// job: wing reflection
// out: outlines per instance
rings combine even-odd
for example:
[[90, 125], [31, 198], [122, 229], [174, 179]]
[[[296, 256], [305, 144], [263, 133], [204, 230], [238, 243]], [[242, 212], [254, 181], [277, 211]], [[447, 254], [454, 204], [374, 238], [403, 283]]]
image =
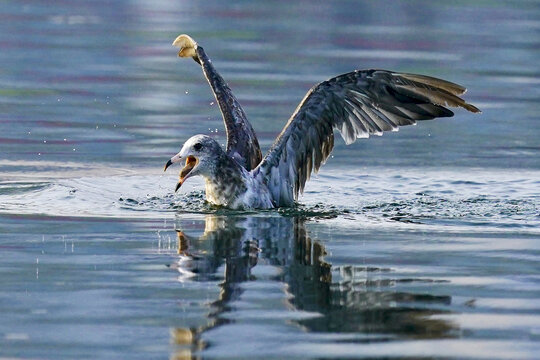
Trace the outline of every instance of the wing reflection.
[[[172, 335], [177, 345], [189, 345], [198, 350], [208, 345], [201, 342], [201, 334], [216, 327], [235, 322], [236, 303], [241, 302], [257, 301], [250, 298], [241, 299], [249, 282], [275, 281], [286, 286], [280, 287], [283, 308], [317, 315], [290, 320], [307, 331], [325, 333], [351, 333], [361, 335], [352, 341], [385, 341], [396, 338], [444, 338], [456, 336], [457, 330], [453, 324], [443, 320], [430, 318], [432, 314], [446, 313], [445, 307], [451, 303], [451, 297], [431, 294], [425, 284], [437, 281], [423, 278], [404, 278], [396, 276], [390, 268], [332, 264], [325, 260], [326, 251], [322, 241], [311, 239], [306, 229], [306, 219], [301, 217], [269, 216], [254, 215], [228, 216], [207, 215], [204, 221], [204, 233], [200, 236], [188, 236], [181, 230], [177, 230], [179, 259], [176, 267], [180, 274], [179, 281], [220, 281], [220, 296], [212, 302], [206, 325], [195, 329], [176, 329]], [[185, 228], [180, 222], [178, 229]]]

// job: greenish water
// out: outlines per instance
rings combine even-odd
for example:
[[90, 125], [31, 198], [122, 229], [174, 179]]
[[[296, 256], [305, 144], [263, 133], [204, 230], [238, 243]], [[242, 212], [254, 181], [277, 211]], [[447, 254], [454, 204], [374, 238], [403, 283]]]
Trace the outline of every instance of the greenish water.
[[[409, 2], [255, 2], [83, 1], [3, 1], [0, 18], [0, 299], [0, 359], [299, 358], [415, 358], [535, 359], [540, 352], [540, 64], [540, 3], [535, 1]], [[338, 139], [331, 159], [309, 183], [297, 209], [245, 212], [217, 209], [204, 202], [201, 180], [191, 179], [175, 194], [176, 175], [162, 172], [164, 164], [192, 134], [205, 133], [226, 141], [220, 115], [200, 70], [193, 61], [179, 60], [170, 44], [179, 33], [188, 33], [202, 44], [243, 105], [266, 150], [305, 93], [315, 83], [356, 68], [383, 68], [442, 77], [469, 87], [466, 98], [484, 111], [480, 116], [457, 111], [455, 118], [432, 121], [346, 146]]]

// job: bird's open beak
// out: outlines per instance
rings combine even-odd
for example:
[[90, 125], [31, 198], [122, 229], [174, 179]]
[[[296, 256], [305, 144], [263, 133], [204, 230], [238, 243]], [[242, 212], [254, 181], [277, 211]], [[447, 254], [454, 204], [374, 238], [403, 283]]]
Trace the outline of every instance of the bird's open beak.
[[175, 163], [182, 161], [183, 157], [182, 158], [181, 153], [179, 153], [173, 156], [173, 157], [169, 159], [165, 165], [164, 170], [165, 172], [168, 168], [168, 167]]
[[176, 186], [175, 191], [176, 192], [182, 185], [185, 180], [189, 177], [191, 172], [197, 165], [199, 161], [196, 157], [189, 155], [186, 159], [186, 163], [184, 167], [180, 172], [179, 177], [179, 181]]

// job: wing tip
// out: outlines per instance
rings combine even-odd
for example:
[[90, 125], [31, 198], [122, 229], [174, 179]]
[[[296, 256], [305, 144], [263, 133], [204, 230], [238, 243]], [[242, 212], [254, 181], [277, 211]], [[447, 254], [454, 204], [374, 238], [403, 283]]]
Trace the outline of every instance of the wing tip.
[[476, 113], [480, 114], [483, 112], [480, 109], [473, 105], [465, 102], [462, 107], [468, 111], [473, 112], [471, 113]]
[[417, 74], [403, 73], [395, 73], [395, 74], [412, 81], [435, 87], [446, 91], [456, 96], [465, 94], [468, 89], [463, 86], [450, 81], [430, 76]]
[[189, 57], [196, 58], [195, 48], [197, 44], [190, 36], [185, 34], [180, 34], [182, 35], [177, 36], [175, 40], [173, 41], [172, 45], [176, 47], [180, 48], [178, 55], [180, 57]]

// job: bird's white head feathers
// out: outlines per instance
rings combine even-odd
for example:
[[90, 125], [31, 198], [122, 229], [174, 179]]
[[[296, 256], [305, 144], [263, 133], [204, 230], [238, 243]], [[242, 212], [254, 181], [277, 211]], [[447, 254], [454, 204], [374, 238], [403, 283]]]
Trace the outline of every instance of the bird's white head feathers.
[[175, 163], [185, 161], [185, 165], [180, 172], [179, 181], [177, 185], [176, 190], [182, 185], [184, 181], [190, 177], [198, 175], [205, 177], [211, 177], [221, 156], [223, 156], [224, 152], [220, 145], [211, 137], [204, 135], [195, 135], [186, 141], [179, 153], [172, 157], [165, 166], [165, 170], [171, 165]]

